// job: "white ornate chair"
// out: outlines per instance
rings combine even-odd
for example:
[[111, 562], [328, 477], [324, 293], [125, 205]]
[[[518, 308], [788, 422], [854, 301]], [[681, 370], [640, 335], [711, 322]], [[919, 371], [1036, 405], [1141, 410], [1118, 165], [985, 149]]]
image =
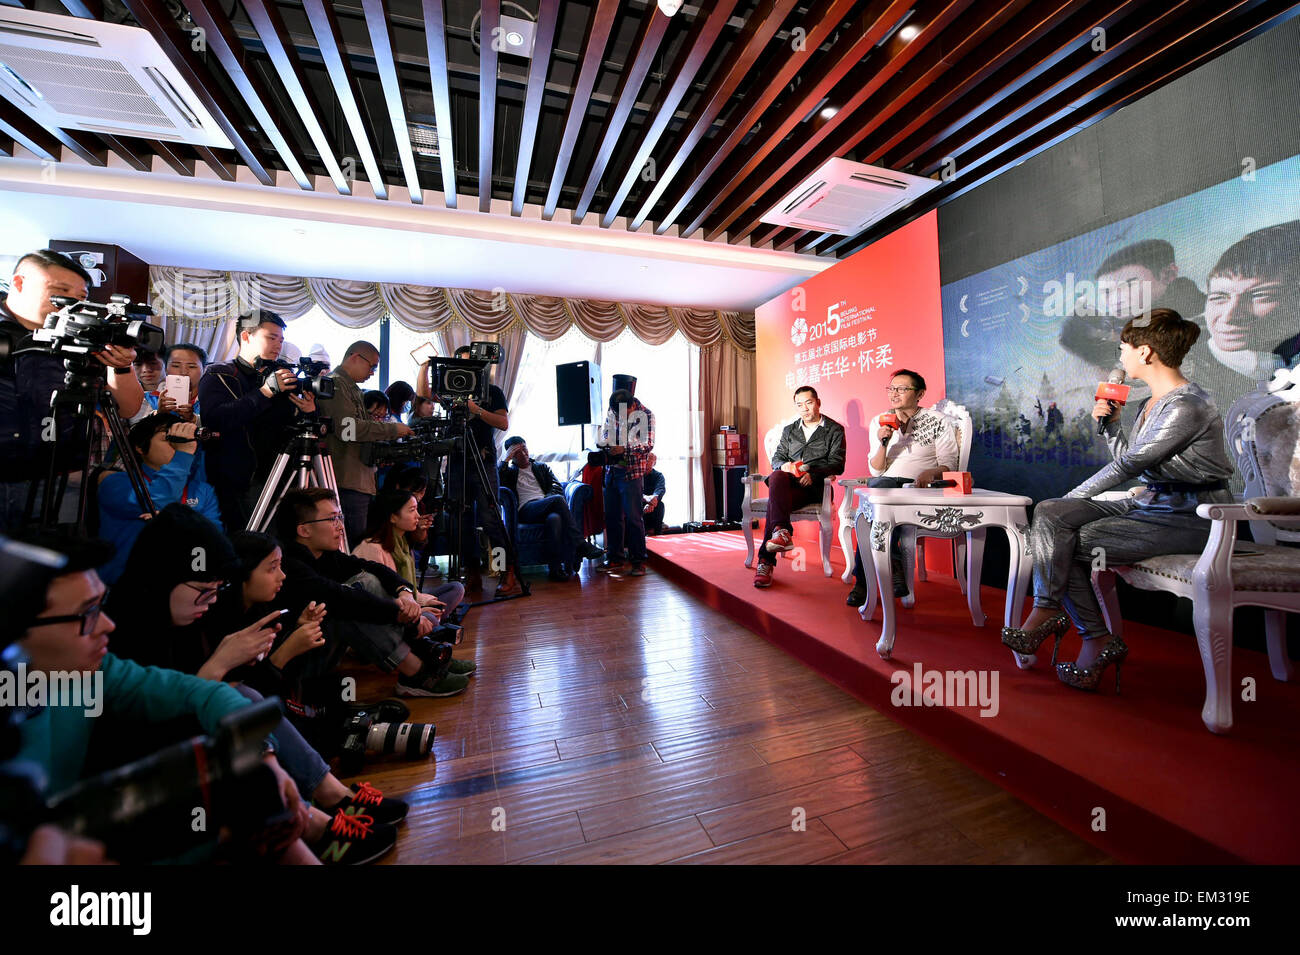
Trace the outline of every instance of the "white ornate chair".
[[[1300, 402], [1289, 402], [1260, 388], [1238, 399], [1230, 408], [1225, 426], [1229, 447], [1247, 484], [1243, 503], [1199, 505], [1197, 514], [1212, 521], [1209, 541], [1201, 554], [1163, 555], [1128, 566], [1094, 570], [1091, 578], [1111, 634], [1120, 635], [1123, 627], [1115, 587], [1116, 574], [1136, 588], [1167, 591], [1192, 600], [1195, 631], [1206, 679], [1206, 695], [1201, 718], [1210, 732], [1225, 733], [1231, 729], [1234, 688], [1231, 684], [1232, 612], [1238, 606], [1264, 607], [1266, 640], [1272, 676], [1279, 681], [1291, 681], [1294, 669], [1286, 653], [1285, 612], [1300, 613]], [[1250, 521], [1255, 544], [1245, 543], [1235, 552], [1239, 521]]]
[[[856, 517], [856, 488], [867, 486], [869, 478], [844, 479], [838, 482], [845, 490], [838, 514], [839, 543], [846, 560], [846, 569], [841, 578], [846, 584], [851, 579], [855, 560], [853, 537]], [[905, 528], [900, 539], [909, 593], [902, 601], [904, 607], [913, 607], [915, 602], [915, 579], [926, 580], [924, 561], [924, 539], [928, 534], [918, 535], [915, 528]], [[972, 419], [967, 408], [945, 399], [930, 408], [953, 419], [960, 450], [958, 471], [968, 471], [973, 436]], [[964, 593], [966, 589], [966, 576], [964, 572], [966, 547], [964, 535], [952, 538], [954, 572]]]
[[[819, 543], [824, 573], [829, 578], [833, 573], [830, 561], [830, 550], [833, 537], [833, 482], [827, 479], [824, 483], [823, 498], [819, 505], [810, 505], [794, 510], [791, 515], [791, 522], [816, 521], [819, 525]], [[753, 520], [767, 518], [767, 499], [753, 497], [754, 485], [763, 482], [766, 475], [748, 472], [742, 479], [744, 490], [742, 505], [742, 524], [747, 547], [746, 568], [752, 567], [755, 559], [755, 544]], [[764, 437], [764, 445], [767, 459], [770, 463], [785, 426], [799, 419], [795, 417], [771, 428]]]

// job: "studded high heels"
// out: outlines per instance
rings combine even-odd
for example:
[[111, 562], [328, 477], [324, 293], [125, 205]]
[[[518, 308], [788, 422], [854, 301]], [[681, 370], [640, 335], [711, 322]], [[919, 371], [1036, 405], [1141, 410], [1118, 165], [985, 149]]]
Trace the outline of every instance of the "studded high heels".
[[1106, 670], [1111, 664], [1115, 664], [1116, 674], [1115, 689], [1118, 696], [1120, 691], [1120, 669], [1129, 652], [1127, 645], [1117, 636], [1111, 636], [1091, 666], [1086, 668], [1079, 668], [1075, 662], [1064, 662], [1056, 665], [1057, 675], [1062, 683], [1081, 690], [1096, 691]]
[[1001, 633], [1001, 642], [1017, 653], [1027, 656], [1035, 654], [1039, 646], [1050, 636], [1055, 637], [1051, 663], [1055, 664], [1060, 644], [1070, 624], [1070, 618], [1064, 613], [1060, 613], [1031, 630], [1003, 626]]

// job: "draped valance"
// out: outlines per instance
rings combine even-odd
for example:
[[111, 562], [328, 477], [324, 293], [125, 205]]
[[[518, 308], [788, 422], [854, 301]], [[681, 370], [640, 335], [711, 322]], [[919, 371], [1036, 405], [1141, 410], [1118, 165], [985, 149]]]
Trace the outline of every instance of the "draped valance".
[[414, 332], [437, 332], [454, 320], [481, 334], [498, 335], [521, 329], [549, 341], [558, 339], [574, 326], [593, 341], [610, 342], [627, 329], [649, 344], [663, 344], [679, 331], [691, 342], [705, 349], [724, 344], [750, 354], [756, 349], [753, 313], [685, 307], [652, 305], [488, 291], [321, 278], [306, 278], [156, 266], [150, 269], [153, 308], [170, 322], [194, 331], [208, 330], [208, 337], [224, 337], [228, 323], [242, 311], [260, 307], [279, 313], [287, 322], [303, 316], [316, 304], [335, 321], [350, 328], [366, 327], [386, 315]]

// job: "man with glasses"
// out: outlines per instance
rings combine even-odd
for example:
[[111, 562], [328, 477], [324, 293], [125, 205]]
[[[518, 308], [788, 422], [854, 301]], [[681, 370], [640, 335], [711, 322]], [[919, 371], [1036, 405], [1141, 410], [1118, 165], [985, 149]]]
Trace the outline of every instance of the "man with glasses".
[[354, 547], [364, 539], [369, 507], [376, 492], [375, 468], [368, 463], [368, 452], [362, 447], [372, 442], [391, 440], [411, 434], [411, 429], [406, 424], [376, 420], [369, 412], [360, 386], [374, 375], [380, 361], [379, 351], [370, 342], [358, 341], [348, 347], [341, 364], [328, 375], [335, 381], [334, 397], [320, 401], [321, 411], [332, 419], [333, 427], [326, 440], [332, 458], [349, 548]]
[[843, 426], [820, 413], [821, 403], [815, 388], [804, 386], [795, 391], [793, 399], [801, 417], [786, 427], [771, 461], [774, 471], [766, 478], [769, 491], [763, 545], [759, 548], [754, 586], [758, 588], [770, 587], [778, 553], [790, 550], [793, 546], [791, 513], [801, 507], [821, 501], [825, 479], [843, 474], [846, 454], [845, 433]]
[[279, 358], [283, 345], [284, 320], [274, 312], [258, 310], [241, 314], [237, 321], [239, 353], [233, 361], [210, 365], [198, 384], [198, 399], [204, 410], [204, 425], [221, 435], [205, 445], [207, 479], [216, 492], [222, 518], [227, 533], [245, 528], [277, 455], [286, 447], [286, 428], [298, 414], [311, 414], [317, 409], [312, 393], [297, 394], [297, 380], [291, 371], [281, 369], [268, 376], [259, 363]]
[[[955, 471], [959, 465], [960, 451], [952, 421], [940, 412], [920, 408], [919, 403], [925, 392], [925, 380], [919, 373], [902, 368], [893, 377], [885, 390], [890, 410], [874, 416], [867, 429], [871, 439], [868, 465], [872, 476], [867, 483], [869, 487], [899, 488], [908, 483], [922, 488], [941, 478], [944, 471]], [[891, 537], [891, 561], [894, 595], [899, 597], [907, 594], [906, 579], [896, 537]], [[866, 600], [864, 569], [859, 554], [854, 567], [855, 585], [845, 602], [850, 606], [861, 606]], [[886, 413], [897, 420], [897, 427], [880, 421]]]

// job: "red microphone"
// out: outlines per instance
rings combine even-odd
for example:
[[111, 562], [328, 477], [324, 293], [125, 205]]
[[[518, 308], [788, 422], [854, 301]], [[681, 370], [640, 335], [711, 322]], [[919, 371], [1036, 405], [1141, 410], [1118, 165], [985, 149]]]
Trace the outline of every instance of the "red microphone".
[[[1117, 367], [1112, 372], [1105, 383], [1099, 383], [1095, 398], [1099, 400], [1107, 400], [1113, 414], [1120, 407], [1126, 404], [1131, 388], [1123, 383], [1126, 376], [1123, 367]], [[1106, 418], [1099, 420], [1098, 431], [1099, 435], [1105, 434]]]
[[[886, 412], [879, 415], [879, 422], [881, 426], [898, 430], [899, 426], [898, 418], [896, 414], [891, 412]], [[886, 438], [882, 443], [887, 445], [890, 438]]]

